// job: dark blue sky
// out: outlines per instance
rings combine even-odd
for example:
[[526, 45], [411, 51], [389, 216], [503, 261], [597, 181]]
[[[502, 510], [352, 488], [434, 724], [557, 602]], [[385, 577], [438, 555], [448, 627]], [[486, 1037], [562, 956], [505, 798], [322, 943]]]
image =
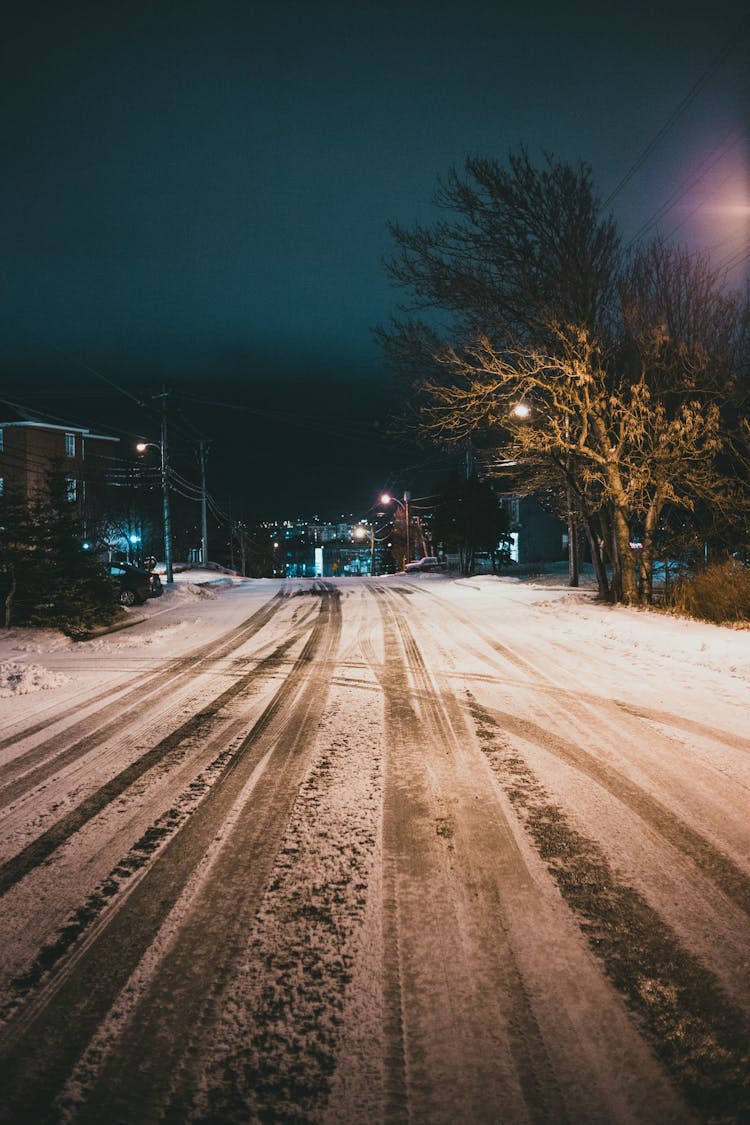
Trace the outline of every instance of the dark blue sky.
[[[398, 300], [381, 267], [389, 248], [385, 222], [428, 218], [436, 178], [469, 152], [501, 156], [518, 143], [590, 164], [606, 198], [720, 53], [747, 10], [739, 0], [706, 3], [538, 4], [391, 2], [182, 0], [28, 3], [7, 5], [0, 61], [4, 163], [0, 186], [3, 245], [0, 358], [4, 395], [112, 427], [131, 403], [90, 369], [139, 396], [163, 379], [179, 390], [276, 411], [274, 427], [246, 412], [248, 470], [254, 441], [264, 476], [275, 453], [277, 484], [266, 475], [269, 501], [287, 511], [366, 503], [365, 492], [391, 473], [403, 475], [399, 451], [371, 443], [361, 457], [345, 432], [348, 415], [358, 436], [386, 404], [388, 377], [369, 330], [386, 319]], [[662, 218], [660, 230], [713, 250], [719, 262], [750, 247], [747, 208], [750, 193], [747, 27], [744, 42], [727, 54], [641, 168], [610, 204], [629, 238], [675, 193], [685, 192]], [[215, 408], [200, 417], [219, 440], [229, 412]], [[283, 421], [285, 410], [328, 420], [328, 430]], [[227, 447], [213, 462], [227, 480], [231, 469]], [[70, 400], [54, 397], [64, 379]]]

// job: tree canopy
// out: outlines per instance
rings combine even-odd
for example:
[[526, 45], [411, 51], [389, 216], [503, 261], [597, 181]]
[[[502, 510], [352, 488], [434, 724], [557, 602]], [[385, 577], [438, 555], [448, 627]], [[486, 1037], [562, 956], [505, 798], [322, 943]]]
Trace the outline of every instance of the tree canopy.
[[513, 464], [525, 490], [538, 485], [565, 496], [575, 522], [586, 534], [602, 595], [629, 602], [651, 599], [654, 560], [668, 532], [700, 512], [714, 511], [726, 532], [736, 514], [750, 511], [747, 468], [748, 302], [726, 292], [708, 260], [658, 241], [623, 255], [613, 218], [602, 215], [589, 170], [547, 158], [536, 168], [523, 148], [504, 165], [487, 159], [468, 159], [463, 178], [454, 170], [438, 190], [437, 203], [452, 214], [431, 227], [391, 228], [397, 249], [388, 266], [391, 278], [413, 296], [412, 309], [431, 310], [432, 321], [396, 320], [379, 334], [385, 349], [412, 382], [420, 433], [447, 445], [475, 440], [485, 449], [485, 463]]

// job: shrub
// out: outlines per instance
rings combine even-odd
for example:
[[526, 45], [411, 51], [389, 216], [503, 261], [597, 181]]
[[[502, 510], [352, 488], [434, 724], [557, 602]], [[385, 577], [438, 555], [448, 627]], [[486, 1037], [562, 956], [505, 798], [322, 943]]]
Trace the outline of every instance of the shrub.
[[730, 558], [721, 563], [714, 564], [692, 577], [679, 580], [675, 585], [670, 600], [671, 608], [692, 617], [716, 623], [750, 621], [750, 568], [734, 558]]

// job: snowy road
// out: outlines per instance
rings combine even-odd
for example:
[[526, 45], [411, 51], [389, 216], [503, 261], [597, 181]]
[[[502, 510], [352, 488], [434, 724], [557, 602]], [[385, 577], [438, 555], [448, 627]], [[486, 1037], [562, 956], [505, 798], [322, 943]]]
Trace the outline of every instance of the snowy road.
[[750, 1117], [750, 633], [596, 605], [587, 593], [488, 579], [457, 581], [417, 576], [376, 580], [245, 582], [211, 595], [186, 588], [146, 607], [139, 625], [80, 645], [26, 633], [5, 640], [0, 651], [48, 689], [0, 698], [0, 1024], [1, 1120], [123, 1122], [628, 1122], [747, 1121]]

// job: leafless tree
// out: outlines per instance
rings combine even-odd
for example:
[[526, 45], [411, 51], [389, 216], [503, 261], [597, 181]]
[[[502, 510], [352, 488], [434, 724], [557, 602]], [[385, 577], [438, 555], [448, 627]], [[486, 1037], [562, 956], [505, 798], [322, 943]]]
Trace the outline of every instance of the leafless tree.
[[[412, 308], [443, 313], [441, 325], [408, 319], [380, 332], [381, 342], [411, 378], [418, 430], [433, 440], [460, 446], [477, 437], [503, 466], [513, 465], [529, 480], [564, 498], [570, 526], [579, 525], [586, 531], [601, 593], [629, 603], [650, 600], [659, 531], [666, 511], [690, 512], [698, 501], [726, 510], [747, 504], [747, 472], [742, 468], [742, 412], [747, 403], [747, 306], [725, 292], [706, 260], [656, 242], [623, 261], [613, 220], [601, 217], [587, 168], [573, 169], [550, 158], [537, 170], [523, 149], [503, 167], [491, 160], [467, 160], [465, 179], [453, 172], [438, 193], [438, 203], [457, 217], [430, 227], [391, 228], [399, 250], [388, 266], [393, 280], [413, 294]], [[516, 412], [521, 402], [531, 409], [526, 418]]]

